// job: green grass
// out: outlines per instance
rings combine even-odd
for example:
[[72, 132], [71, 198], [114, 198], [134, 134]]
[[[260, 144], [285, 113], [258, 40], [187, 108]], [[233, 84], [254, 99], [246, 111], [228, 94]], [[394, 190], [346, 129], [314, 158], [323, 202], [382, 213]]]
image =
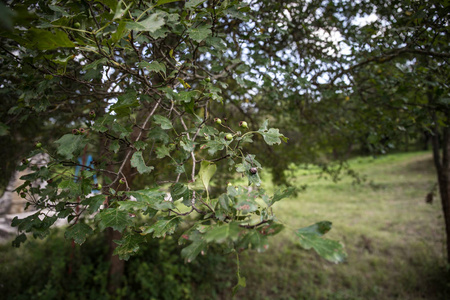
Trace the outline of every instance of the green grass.
[[[242, 273], [247, 279], [247, 288], [238, 293], [237, 298], [242, 299], [443, 299], [450, 297], [447, 273], [445, 267], [444, 226], [439, 197], [430, 205], [425, 203], [424, 198], [436, 182], [431, 153], [406, 153], [377, 158], [357, 158], [350, 161], [350, 166], [361, 174], [367, 175], [367, 182], [361, 185], [354, 185], [351, 178], [345, 178], [337, 183], [317, 178], [316, 171], [295, 169], [293, 182], [297, 185], [307, 184], [308, 188], [297, 197], [279, 202], [276, 207], [277, 216], [289, 228], [271, 240], [271, 247], [267, 252], [259, 254], [251, 252], [242, 254]], [[311, 251], [305, 251], [298, 247], [293, 230], [309, 225], [322, 220], [333, 221], [333, 229], [327, 234], [329, 238], [342, 241], [345, 245], [348, 255], [347, 263], [337, 265], [326, 262]]]

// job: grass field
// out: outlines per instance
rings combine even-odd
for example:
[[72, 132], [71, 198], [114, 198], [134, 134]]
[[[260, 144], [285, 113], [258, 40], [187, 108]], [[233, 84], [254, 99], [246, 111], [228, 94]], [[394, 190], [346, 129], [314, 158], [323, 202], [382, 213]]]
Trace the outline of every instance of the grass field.
[[[317, 178], [317, 174], [309, 170], [295, 170], [292, 175], [298, 185], [308, 184], [308, 188], [295, 198], [281, 201], [275, 209], [282, 222], [291, 227], [272, 239], [270, 250], [260, 254], [249, 252], [242, 255], [242, 273], [247, 279], [247, 288], [239, 292], [236, 298], [241, 299], [450, 299], [448, 276], [446, 272], [444, 243], [445, 239], [444, 226], [439, 197], [436, 196], [432, 205], [425, 203], [425, 197], [437, 181], [433, 167], [431, 154], [423, 152], [391, 155], [379, 158], [357, 158], [350, 162], [351, 168], [363, 175], [367, 175], [367, 182], [355, 186], [350, 178], [345, 178], [337, 183]], [[304, 251], [297, 246], [293, 230], [323, 220], [333, 221], [333, 229], [326, 235], [344, 243], [348, 254], [348, 262], [338, 265], [328, 263], [310, 251]]]

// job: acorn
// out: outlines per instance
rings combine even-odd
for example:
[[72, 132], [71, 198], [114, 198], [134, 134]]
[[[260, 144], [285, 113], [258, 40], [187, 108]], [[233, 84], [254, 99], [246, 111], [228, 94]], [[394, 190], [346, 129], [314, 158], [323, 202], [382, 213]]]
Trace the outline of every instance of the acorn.
[[225, 135], [225, 140], [230, 141], [233, 139], [233, 135], [229, 133]]
[[215, 123], [220, 125], [222, 122], [223, 121], [219, 118], [214, 118], [214, 121]]

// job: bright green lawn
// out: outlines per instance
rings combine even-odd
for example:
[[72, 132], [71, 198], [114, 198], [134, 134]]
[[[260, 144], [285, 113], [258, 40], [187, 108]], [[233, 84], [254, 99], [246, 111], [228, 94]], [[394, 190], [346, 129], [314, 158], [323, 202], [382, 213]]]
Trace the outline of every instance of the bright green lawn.
[[336, 183], [317, 178], [314, 172], [297, 169], [294, 173], [296, 185], [308, 184], [308, 188], [295, 198], [279, 202], [275, 208], [280, 220], [293, 229], [307, 226], [321, 220], [333, 221], [333, 229], [326, 235], [344, 243], [348, 254], [348, 260], [345, 264], [335, 265], [321, 259], [313, 252], [303, 250], [298, 247], [292, 230], [286, 230], [271, 240], [271, 247], [266, 253], [258, 254], [251, 252], [242, 254], [242, 273], [247, 279], [247, 288], [239, 292], [236, 298], [241, 299], [444, 299], [449, 287], [444, 276], [445, 270], [444, 226], [439, 197], [435, 197], [433, 205], [426, 204], [424, 198], [436, 182], [431, 154], [422, 152], [392, 155], [376, 159], [370, 158], [358, 158], [351, 161], [351, 166], [360, 173], [368, 175], [366, 183], [354, 186], [350, 177]]

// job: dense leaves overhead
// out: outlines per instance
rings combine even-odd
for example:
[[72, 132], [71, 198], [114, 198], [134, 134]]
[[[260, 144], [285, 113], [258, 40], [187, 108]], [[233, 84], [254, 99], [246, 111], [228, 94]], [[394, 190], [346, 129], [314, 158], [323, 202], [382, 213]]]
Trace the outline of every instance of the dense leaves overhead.
[[[138, 252], [141, 244], [150, 238], [163, 238], [181, 229], [180, 243], [187, 243], [182, 253], [188, 263], [205, 252], [211, 244], [218, 244], [226, 253], [252, 249], [263, 252], [268, 246], [268, 236], [278, 233], [283, 227], [274, 214], [272, 204], [292, 194], [293, 188], [269, 196], [261, 187], [259, 172], [263, 167], [248, 145], [275, 147], [289, 141], [270, 116], [249, 126], [232, 119], [214, 122], [218, 110], [236, 102], [243, 111], [254, 105], [246, 97], [265, 91], [269, 80], [278, 82], [279, 72], [294, 71], [292, 63], [284, 64], [282, 59], [272, 60], [265, 53], [277, 54], [285, 46], [275, 41], [298, 24], [276, 25], [273, 31], [264, 20], [269, 9], [283, 14], [292, 10], [291, 20], [296, 20], [300, 11], [296, 5], [232, 0], [148, 1], [116, 1], [102, 0], [93, 2], [79, 1], [54, 1], [50, 2], [12, 1], [7, 6], [13, 13], [12, 26], [0, 29], [2, 69], [6, 75], [1, 87], [15, 91], [9, 102], [8, 114], [10, 123], [36, 117], [36, 112], [50, 133], [42, 137], [42, 143], [28, 157], [39, 154], [49, 157], [47, 166], [29, 164], [34, 173], [23, 177], [25, 183], [17, 189], [37, 210], [36, 214], [22, 220], [15, 219], [13, 223], [21, 231], [43, 237], [58, 217], [67, 219], [69, 223], [65, 236], [81, 244], [94, 232], [111, 228], [122, 233], [114, 252], [123, 260]], [[228, 186], [220, 175], [221, 165], [248, 178], [248, 186]], [[0, 123], [0, 135], [8, 135], [11, 131], [10, 124]], [[335, 244], [323, 245], [320, 254], [333, 251]], [[39, 178], [48, 184], [37, 187], [29, 184]], [[291, 78], [297, 79], [310, 71], [304, 70]], [[211, 193], [211, 185], [219, 187], [220, 193]], [[308, 51], [324, 51], [318, 42], [317, 47]], [[282, 57], [295, 55], [286, 49]], [[21, 234], [15, 244], [20, 244], [25, 238]], [[239, 276], [240, 286], [245, 285], [245, 279]]]

